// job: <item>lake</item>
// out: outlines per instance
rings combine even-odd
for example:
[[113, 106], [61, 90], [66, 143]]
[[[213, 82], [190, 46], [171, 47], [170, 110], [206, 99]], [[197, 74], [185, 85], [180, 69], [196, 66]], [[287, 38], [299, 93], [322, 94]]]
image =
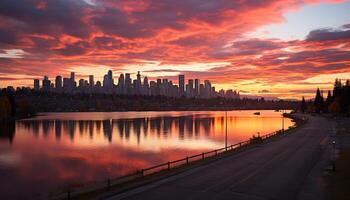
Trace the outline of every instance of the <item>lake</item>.
[[[127, 174], [139, 169], [182, 158], [209, 150], [225, 147], [225, 111], [181, 111], [179, 112], [129, 112], [87, 113], [46, 113], [31, 119], [20, 120], [15, 123], [3, 123], [0, 127], [0, 192], [2, 199], [27, 199], [44, 198], [50, 192], [58, 191], [73, 183], [85, 183], [97, 180], [105, 180], [109, 177], [115, 177]], [[259, 133], [262, 135], [282, 129], [282, 117], [281, 112], [269, 111], [260, 111], [261, 115], [254, 115], [254, 110], [247, 111], [230, 111], [227, 115], [227, 139], [229, 145], [246, 140]], [[285, 128], [294, 125], [291, 119], [285, 118], [284, 123]]]

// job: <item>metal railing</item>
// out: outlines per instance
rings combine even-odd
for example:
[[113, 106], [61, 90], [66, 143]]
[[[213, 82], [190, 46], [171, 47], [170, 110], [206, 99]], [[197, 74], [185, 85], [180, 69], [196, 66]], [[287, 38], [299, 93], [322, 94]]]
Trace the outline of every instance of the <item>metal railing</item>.
[[[142, 178], [149, 175], [159, 172], [169, 170], [183, 166], [188, 165], [197, 161], [204, 160], [207, 158], [213, 158], [219, 155], [229, 151], [238, 150], [251, 144], [256, 144], [253, 138], [248, 140], [231, 145], [218, 149], [190, 156], [180, 159], [164, 163], [147, 168], [142, 169], [130, 174], [111, 179], [110, 178], [105, 181], [101, 182], [95, 182], [88, 184], [81, 184], [64, 191], [59, 195], [56, 196], [52, 199], [70, 199], [73, 197], [83, 194], [100, 190], [110, 190], [114, 186], [131, 181]], [[280, 130], [269, 134], [258, 136], [261, 142], [277, 135], [282, 135], [288, 132]], [[289, 130], [296, 128], [296, 125], [293, 126], [289, 127], [288, 131]], [[302, 119], [303, 122], [307, 120]]]

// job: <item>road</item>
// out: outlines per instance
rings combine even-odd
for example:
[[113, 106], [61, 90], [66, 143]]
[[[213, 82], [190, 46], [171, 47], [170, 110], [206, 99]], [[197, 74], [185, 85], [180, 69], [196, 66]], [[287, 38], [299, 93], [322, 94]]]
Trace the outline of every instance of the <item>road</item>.
[[161, 180], [109, 198], [109, 200], [126, 199], [136, 200], [140, 199], [144, 200], [150, 199], [155, 200], [174, 199], [221, 199], [250, 200], [281, 199], [281, 200], [298, 199], [321, 199], [324, 197], [323, 192], [324, 183], [322, 180], [322, 172], [325, 166], [325, 150], [328, 144], [327, 139], [328, 135], [334, 130], [334, 123], [325, 118], [315, 117], [310, 117], [309, 122], [296, 130], [292, 133], [272, 141], [232, 156], [219, 160], [207, 165], [192, 169], [178, 175]]

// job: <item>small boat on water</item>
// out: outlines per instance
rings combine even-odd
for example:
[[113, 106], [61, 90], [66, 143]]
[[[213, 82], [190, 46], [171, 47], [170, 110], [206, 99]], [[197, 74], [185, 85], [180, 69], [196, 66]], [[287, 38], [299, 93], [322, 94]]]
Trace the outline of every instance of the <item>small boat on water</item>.
[[254, 115], [260, 115], [260, 112], [255, 112]]

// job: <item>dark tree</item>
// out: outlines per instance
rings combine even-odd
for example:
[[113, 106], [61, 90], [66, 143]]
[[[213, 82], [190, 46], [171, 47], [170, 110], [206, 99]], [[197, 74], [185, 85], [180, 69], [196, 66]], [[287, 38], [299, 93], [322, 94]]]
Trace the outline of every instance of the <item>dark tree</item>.
[[314, 99], [314, 104], [315, 112], [318, 113], [323, 112], [324, 110], [324, 100], [322, 94], [321, 96], [321, 92], [319, 88], [318, 88], [316, 92], [315, 101]]
[[328, 91], [328, 93], [325, 104], [325, 111], [328, 112], [329, 112], [329, 107], [331, 104], [333, 100], [332, 96], [330, 91]]

